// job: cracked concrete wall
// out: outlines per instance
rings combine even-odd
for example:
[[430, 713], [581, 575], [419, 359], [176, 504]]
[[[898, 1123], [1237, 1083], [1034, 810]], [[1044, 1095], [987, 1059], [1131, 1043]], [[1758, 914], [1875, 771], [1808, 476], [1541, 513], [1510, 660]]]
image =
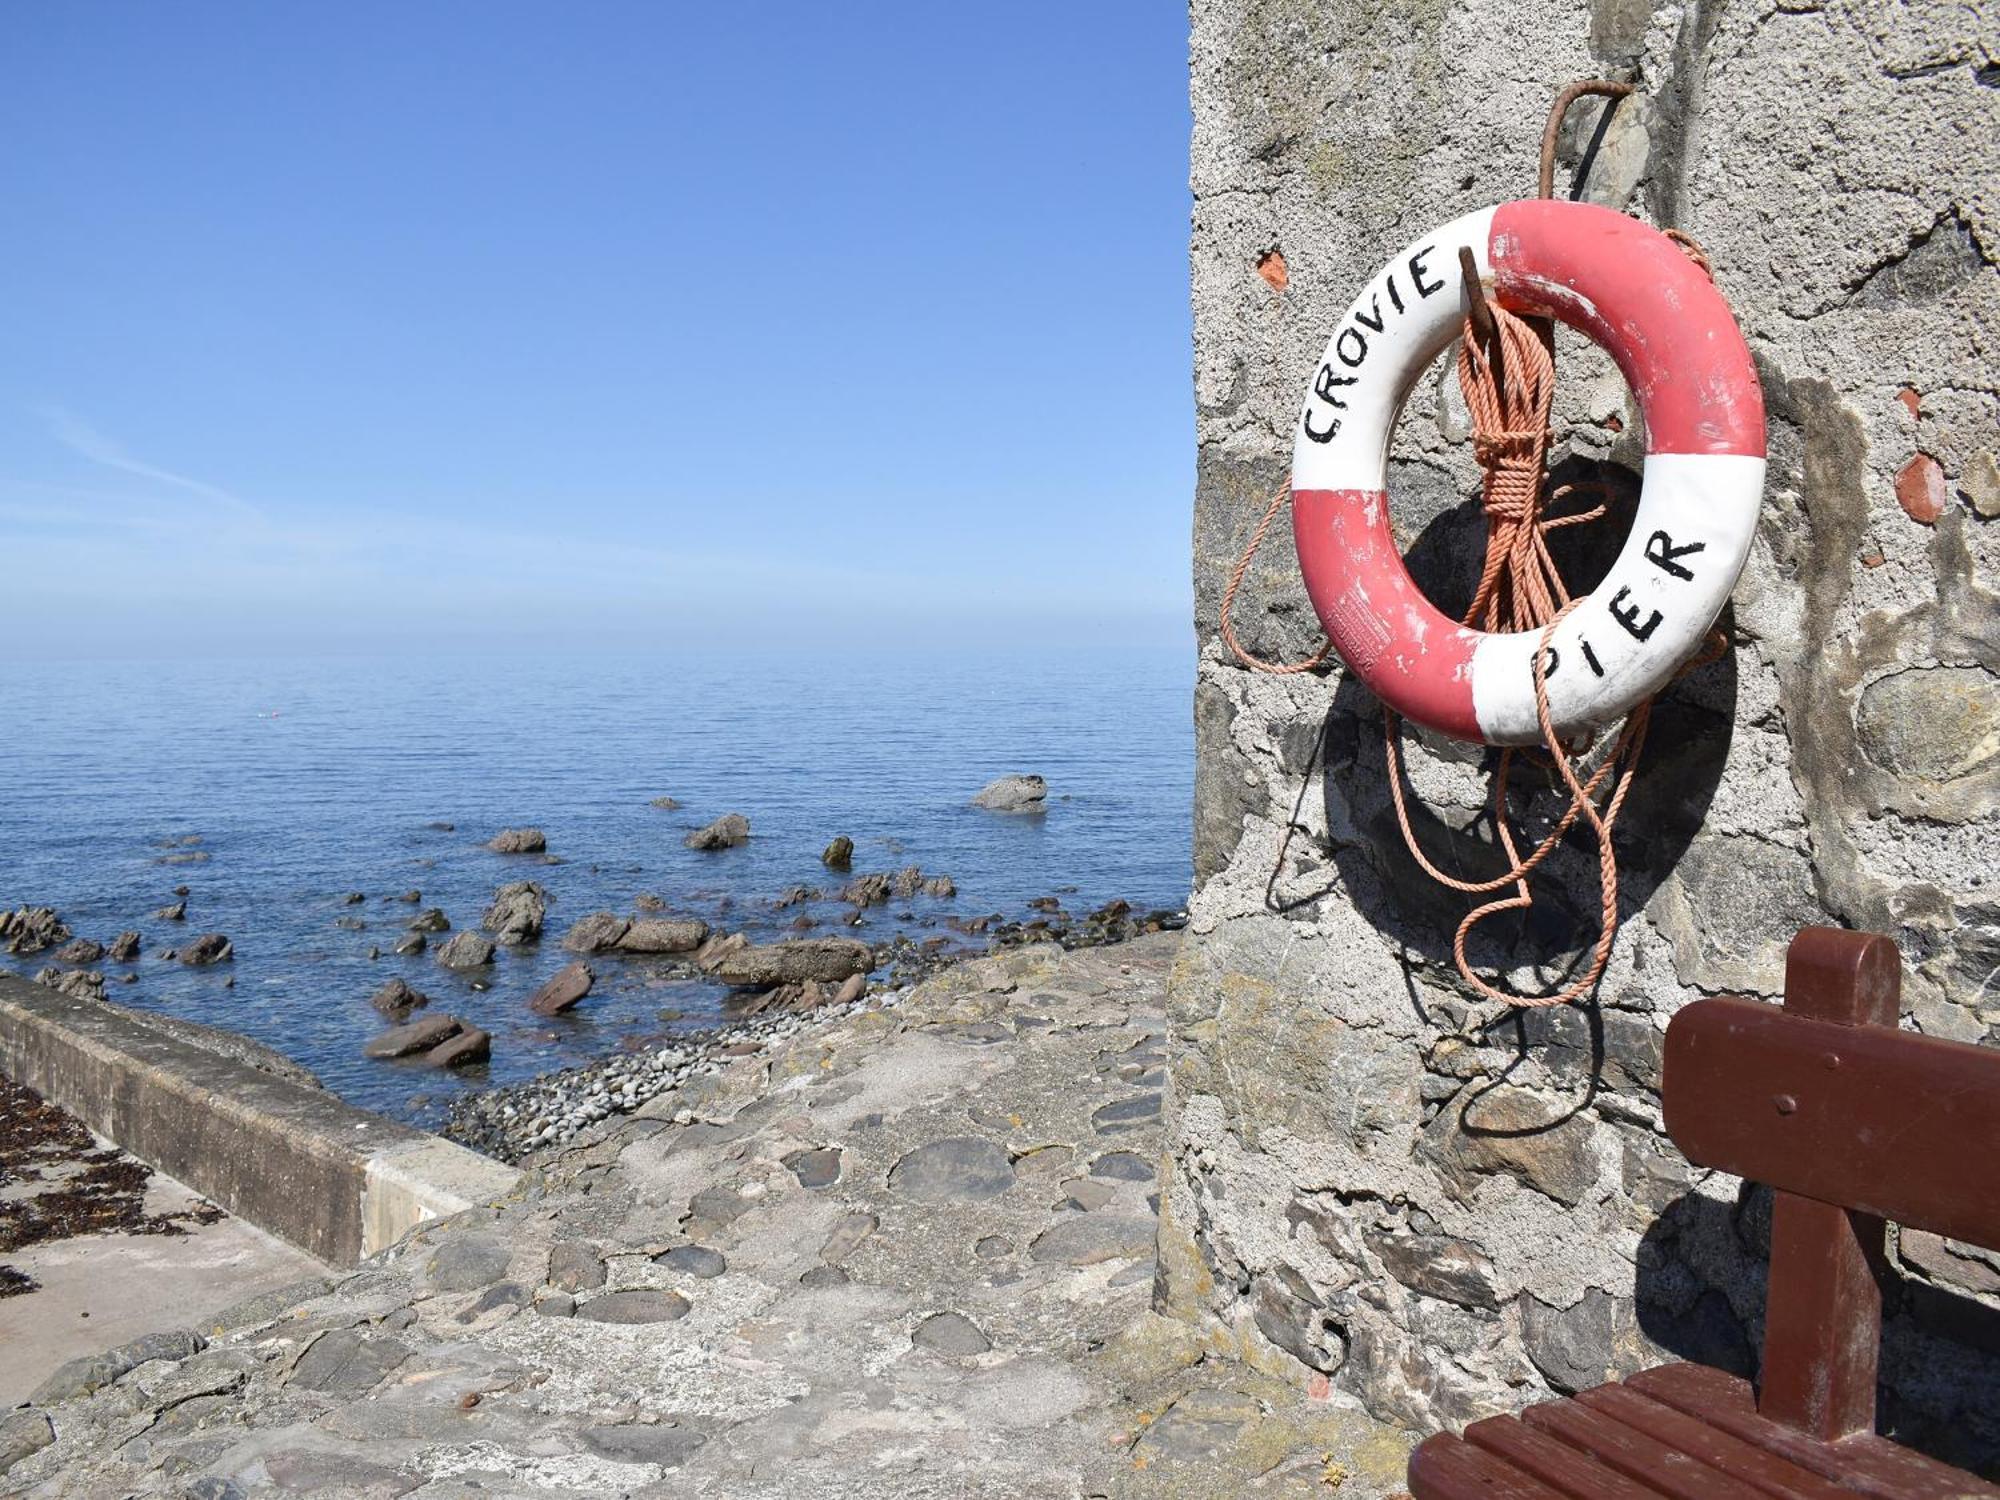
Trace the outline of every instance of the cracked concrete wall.
[[[1891, 932], [1907, 955], [1906, 1024], [1930, 1034], [1989, 1041], [2000, 1024], [2000, 613], [1994, 605], [2000, 550], [2000, 23], [1991, 4], [1587, 0], [1194, 0], [1192, 41], [1195, 357], [1200, 449], [1193, 548], [1199, 631], [1196, 901], [1172, 989], [1174, 1103], [1159, 1298], [1253, 1360], [1419, 1428], [1461, 1422], [1679, 1355], [1750, 1371], [1761, 1336], [1768, 1195], [1687, 1166], [1662, 1133], [1660, 1038], [1677, 1006], [1714, 991], [1779, 992], [1784, 944], [1800, 924], [1830, 922]], [[1584, 195], [1697, 236], [1740, 319], [1766, 386], [1772, 459], [1759, 540], [1726, 619], [1734, 649], [1663, 697], [1620, 839], [1624, 925], [1595, 1005], [1512, 1013], [1474, 1005], [1451, 967], [1451, 936], [1468, 903], [1423, 878], [1404, 850], [1387, 799], [1379, 709], [1342, 671], [1269, 678], [1239, 668], [1216, 636], [1222, 583], [1286, 466], [1306, 375], [1358, 284], [1408, 239], [1466, 209], [1532, 193], [1541, 122], [1557, 88], [1587, 75], [1628, 78], [1640, 92], [1609, 115], [1584, 104], [1563, 133], [1559, 193], [1594, 140]], [[2000, 1450], [2000, 1418], [1983, 1398], [2000, 1372], [2000, 1258], [1914, 1234], [1902, 1237], [1883, 1366], [1892, 1429], [1938, 1450], [1987, 1462]], [[1485, 538], [1464, 411], [1442, 367], [1411, 396], [1391, 456], [1397, 536], [1426, 592], [1454, 614], [1467, 601]], [[1553, 461], [1564, 478], [1610, 481], [1627, 516], [1644, 436], [1610, 361], [1564, 333]], [[1554, 858], [1532, 915], [1473, 943], [1476, 963], [1526, 989], [1558, 983], [1595, 937], [1595, 853], [1574, 842]], [[1463, 873], [1499, 868], [1482, 810], [1488, 761], [1477, 749], [1412, 734], [1408, 753], [1425, 847]], [[1236, 617], [1250, 650], [1297, 660], [1321, 640], [1283, 527], [1252, 567]], [[1584, 585], [1620, 537], [1565, 541]]]

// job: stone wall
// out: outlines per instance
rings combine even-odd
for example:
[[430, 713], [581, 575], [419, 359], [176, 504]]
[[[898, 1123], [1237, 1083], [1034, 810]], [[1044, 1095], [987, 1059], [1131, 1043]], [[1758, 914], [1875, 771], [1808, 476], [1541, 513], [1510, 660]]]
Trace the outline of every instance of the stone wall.
[[[1175, 1108], [1160, 1288], [1163, 1303], [1273, 1370], [1355, 1394], [1376, 1414], [1421, 1427], [1462, 1422], [1678, 1354], [1750, 1371], [1760, 1339], [1768, 1196], [1687, 1166], [1663, 1136], [1658, 1091], [1662, 1031], [1679, 1004], [1714, 991], [1779, 992], [1784, 943], [1801, 923], [1828, 922], [1892, 932], [1907, 955], [1906, 1024], [1935, 1035], [1986, 1040], [2000, 1022], [2000, 615], [1993, 592], [2000, 553], [2000, 175], [2000, 11], [1990, 4], [1594, 0], [1194, 0], [1192, 40], [1195, 360], [1200, 442], [1194, 556], [1199, 631], [1196, 899], [1172, 991]], [[1341, 671], [1267, 678], [1238, 667], [1216, 636], [1221, 583], [1286, 466], [1298, 401], [1334, 319], [1389, 252], [1464, 209], [1532, 193], [1540, 125], [1558, 87], [1588, 75], [1631, 79], [1640, 93], [1610, 114], [1580, 106], [1562, 140], [1559, 193], [1594, 142], [1584, 195], [1697, 235], [1741, 321], [1765, 382], [1772, 459], [1761, 535], [1727, 617], [1734, 650], [1663, 697], [1621, 839], [1624, 926], [1595, 1004], [1553, 1012], [1500, 1012], [1470, 1003], [1449, 954], [1464, 901], [1425, 880], [1404, 851], [1387, 800], [1379, 710]], [[1895, 1430], [1944, 1452], [1998, 1452], [1999, 1259], [1912, 1234], [1903, 1237], [1883, 1368]], [[1456, 613], [1468, 596], [1484, 534], [1456, 383], [1440, 377], [1410, 398], [1392, 457], [1398, 537], [1432, 598]], [[1591, 847], [1562, 850], [1532, 916], [1473, 945], [1479, 966], [1529, 988], [1560, 980], [1590, 942], [1599, 901]], [[1555, 458], [1566, 476], [1630, 482], [1643, 446], [1637, 413], [1609, 361], [1564, 335]], [[1483, 757], [1470, 747], [1410, 737], [1425, 847], [1465, 873], [1494, 870]], [[1282, 527], [1252, 569], [1236, 618], [1252, 651], [1297, 659], [1320, 641]], [[1570, 559], [1585, 578], [1605, 553], [1586, 544]]]

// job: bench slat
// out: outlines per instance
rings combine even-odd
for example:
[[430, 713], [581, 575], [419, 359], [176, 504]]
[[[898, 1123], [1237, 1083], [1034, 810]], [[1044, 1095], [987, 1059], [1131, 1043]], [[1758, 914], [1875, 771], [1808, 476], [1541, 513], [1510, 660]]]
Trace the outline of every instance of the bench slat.
[[1748, 1000], [1725, 998], [1696, 1001], [1675, 1014], [1666, 1038], [1663, 1095], [1666, 1126], [1688, 1159], [1800, 1195], [1989, 1247], [2000, 1246], [2000, 1050], [1922, 1036], [1885, 1027], [1837, 1025]]
[[1673, 1500], [1767, 1500], [1761, 1492], [1705, 1463], [1588, 1408], [1563, 1400], [1523, 1411], [1522, 1420], [1594, 1456], [1625, 1475], [1638, 1478]]
[[1561, 1491], [1551, 1488], [1492, 1453], [1474, 1447], [1455, 1435], [1442, 1433], [1425, 1440], [1412, 1454], [1407, 1477], [1414, 1500], [1572, 1500]]
[[1584, 1391], [1574, 1398], [1579, 1403], [1682, 1452], [1688, 1453], [1780, 1500], [1853, 1500], [1854, 1492], [1789, 1461], [1623, 1385], [1611, 1384]]
[[1576, 1500], [1660, 1500], [1661, 1491], [1631, 1479], [1561, 1441], [1512, 1417], [1496, 1417], [1477, 1422], [1465, 1429], [1465, 1441], [1506, 1459], [1509, 1463]]
[[1719, 1370], [1685, 1363], [1663, 1366], [1632, 1376], [1627, 1386], [1739, 1438], [1839, 1482], [1845, 1489], [1881, 1500], [2000, 1500], [2000, 1487], [1869, 1433], [1827, 1444], [1757, 1414], [1750, 1384]]

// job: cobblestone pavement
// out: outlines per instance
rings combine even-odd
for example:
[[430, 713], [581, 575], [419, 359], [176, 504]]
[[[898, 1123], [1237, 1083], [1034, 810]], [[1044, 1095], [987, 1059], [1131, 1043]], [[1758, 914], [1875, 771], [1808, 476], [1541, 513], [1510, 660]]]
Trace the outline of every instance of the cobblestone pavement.
[[348, 1277], [256, 1298], [188, 1332], [160, 1335], [61, 1370], [0, 1428], [6, 1486], [33, 1496], [171, 1495], [214, 1500], [297, 1494], [466, 1500], [476, 1496], [793, 1497], [1380, 1496], [1397, 1490], [1409, 1439], [1289, 1380], [1232, 1362], [1150, 1308], [1164, 1029], [1161, 993], [1177, 940], [1164, 934], [1101, 950], [1027, 948], [968, 963], [927, 982], [900, 1007], [832, 1021], [652, 1103], [543, 1161], [514, 1200], [429, 1228]]

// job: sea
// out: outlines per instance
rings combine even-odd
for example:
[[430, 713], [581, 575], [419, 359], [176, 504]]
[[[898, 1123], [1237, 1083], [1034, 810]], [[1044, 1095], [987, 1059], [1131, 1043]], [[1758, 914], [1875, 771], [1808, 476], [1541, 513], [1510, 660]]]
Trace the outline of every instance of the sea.
[[[359, 659], [7, 662], [0, 671], [8, 714], [0, 745], [0, 902], [54, 906], [75, 933], [104, 942], [130, 928], [145, 939], [137, 964], [100, 963], [110, 1000], [239, 1030], [295, 1058], [352, 1103], [418, 1124], [436, 1124], [455, 1091], [517, 1081], [720, 1020], [728, 992], [643, 959], [595, 958], [596, 988], [566, 1017], [539, 1019], [525, 1009], [530, 993], [568, 959], [560, 935], [589, 911], [632, 913], [639, 894], [758, 941], [784, 938], [801, 912], [864, 940], [951, 935], [950, 917], [1029, 917], [1029, 901], [1054, 895], [1073, 914], [1119, 898], [1140, 909], [1184, 907], [1190, 886], [1193, 651], [1179, 644], [1157, 648], [832, 651]], [[393, 898], [415, 888], [459, 929], [475, 927], [499, 883], [536, 879], [551, 897], [543, 941], [499, 952], [489, 972], [452, 973], [426, 955], [390, 953], [418, 908]], [[491, 1063], [453, 1073], [363, 1058], [362, 1045], [385, 1024], [368, 997], [395, 975], [494, 1036]], [[853, 874], [917, 867], [955, 882], [956, 898], [893, 901], [850, 930], [819, 853], [838, 834], [854, 840]], [[1040, 773], [1050, 786], [1045, 814], [1007, 817], [969, 805], [983, 784], [1006, 773]], [[750, 842], [722, 853], [687, 850], [686, 834], [729, 811], [750, 819]], [[160, 959], [159, 950], [208, 931], [229, 936], [235, 958], [205, 969]], [[553, 863], [484, 848], [500, 829], [541, 828]], [[827, 899], [777, 911], [773, 898], [800, 885], [828, 890]], [[27, 976], [50, 963], [48, 952], [0, 961]], [[185, 924], [154, 917], [187, 886]]]

